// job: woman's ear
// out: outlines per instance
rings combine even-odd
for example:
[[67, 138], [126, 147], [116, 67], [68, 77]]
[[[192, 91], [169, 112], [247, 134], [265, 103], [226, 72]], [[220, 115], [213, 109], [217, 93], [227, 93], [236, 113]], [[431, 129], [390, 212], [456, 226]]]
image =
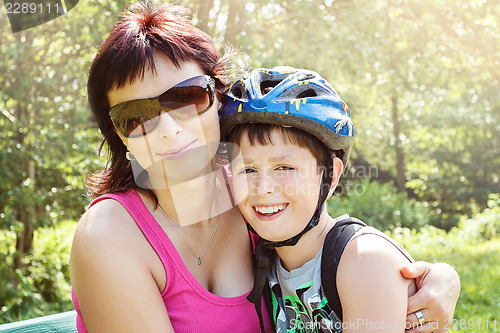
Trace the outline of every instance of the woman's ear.
[[341, 160], [337, 157], [333, 157], [333, 169], [332, 182], [330, 188], [330, 190], [328, 194], [327, 199], [331, 198], [337, 186], [341, 176], [343, 172], [344, 166], [342, 160]]

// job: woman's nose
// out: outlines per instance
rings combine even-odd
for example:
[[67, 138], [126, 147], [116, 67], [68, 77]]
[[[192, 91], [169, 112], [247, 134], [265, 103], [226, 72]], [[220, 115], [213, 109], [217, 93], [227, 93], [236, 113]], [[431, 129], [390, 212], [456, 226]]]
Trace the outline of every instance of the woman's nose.
[[158, 135], [163, 138], [172, 139], [179, 135], [182, 131], [182, 127], [175, 118], [174, 118], [167, 112], [162, 110], [159, 115], [158, 129]]

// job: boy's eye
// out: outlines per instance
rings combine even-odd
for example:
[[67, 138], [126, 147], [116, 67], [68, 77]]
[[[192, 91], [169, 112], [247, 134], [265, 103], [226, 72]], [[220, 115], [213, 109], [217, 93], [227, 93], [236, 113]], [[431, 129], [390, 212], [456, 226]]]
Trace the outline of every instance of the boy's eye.
[[247, 174], [256, 172], [255, 169], [251, 168], [247, 168], [243, 169], [243, 170], [238, 173], [240, 174]]
[[277, 170], [284, 171], [292, 170], [294, 170], [296, 169], [290, 166], [282, 165], [283, 166], [279, 166], [275, 169]]

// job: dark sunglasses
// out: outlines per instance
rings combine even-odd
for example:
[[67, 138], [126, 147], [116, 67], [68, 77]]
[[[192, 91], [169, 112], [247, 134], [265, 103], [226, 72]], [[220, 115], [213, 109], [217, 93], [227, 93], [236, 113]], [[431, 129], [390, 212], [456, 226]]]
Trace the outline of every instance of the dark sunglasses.
[[156, 128], [159, 121], [160, 112], [163, 110], [167, 112], [174, 118], [178, 120], [184, 120], [196, 117], [206, 112], [213, 105], [215, 98], [215, 80], [208, 75], [200, 75], [186, 80], [172, 87], [157, 97], [132, 100], [117, 104], [110, 109], [109, 115], [118, 133], [127, 138], [139, 137], [148, 134]]

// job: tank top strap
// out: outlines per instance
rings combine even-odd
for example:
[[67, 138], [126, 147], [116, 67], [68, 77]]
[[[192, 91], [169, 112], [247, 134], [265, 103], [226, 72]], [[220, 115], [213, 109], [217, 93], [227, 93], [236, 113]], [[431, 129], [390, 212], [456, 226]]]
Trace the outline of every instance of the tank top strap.
[[93, 200], [90, 204], [87, 209], [91, 207], [97, 203], [106, 199], [112, 199], [117, 201], [125, 208], [141, 229], [144, 233], [143, 226], [145, 230], [147, 226], [148, 227], [152, 227], [158, 224], [144, 204], [141, 198], [136, 191], [131, 189], [125, 192], [109, 193], [101, 196]]
[[128, 212], [134, 220], [148, 240], [151, 241], [151, 237], [156, 238], [161, 237], [160, 235], [164, 234], [164, 231], [151, 214], [145, 205], [138, 193], [134, 190], [129, 190], [125, 192], [105, 194], [93, 200], [89, 206], [89, 208], [99, 202], [106, 199], [113, 199], [119, 202]]

